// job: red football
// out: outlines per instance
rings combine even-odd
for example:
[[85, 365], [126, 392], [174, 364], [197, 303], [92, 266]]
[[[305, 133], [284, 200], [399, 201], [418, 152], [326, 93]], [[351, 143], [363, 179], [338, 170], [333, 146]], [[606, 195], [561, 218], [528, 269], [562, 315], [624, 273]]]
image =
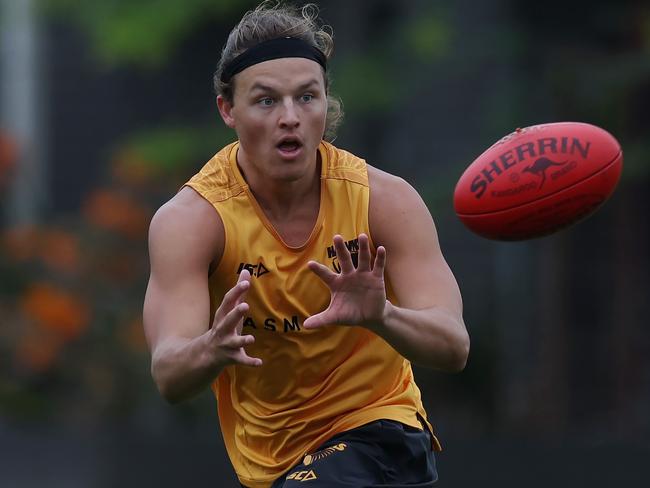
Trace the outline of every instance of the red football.
[[521, 240], [547, 235], [582, 219], [597, 209], [614, 191], [621, 174], [623, 157], [619, 142], [605, 130], [590, 124], [574, 122], [561, 122], [533, 126], [517, 130], [501, 139], [483, 153], [464, 171], [455, 188], [454, 203], [456, 214], [469, 229], [484, 237], [499, 240]]

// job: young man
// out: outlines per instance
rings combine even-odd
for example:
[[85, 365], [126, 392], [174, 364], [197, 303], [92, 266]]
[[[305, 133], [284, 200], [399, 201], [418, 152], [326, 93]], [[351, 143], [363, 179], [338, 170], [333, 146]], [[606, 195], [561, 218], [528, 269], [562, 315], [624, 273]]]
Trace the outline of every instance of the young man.
[[211, 385], [217, 399], [219, 418], [226, 448], [242, 485], [251, 488], [303, 486], [330, 487], [430, 486], [437, 478], [433, 450], [440, 448], [425, 414], [411, 368], [411, 362], [446, 371], [463, 370], [469, 349], [458, 286], [441, 253], [432, 217], [416, 191], [402, 180], [370, 166], [358, 158], [322, 140], [336, 114], [337, 105], [328, 96], [327, 61], [332, 51], [332, 38], [316, 22], [317, 12], [313, 6], [298, 10], [265, 3], [242, 18], [229, 37], [215, 76], [218, 109], [225, 123], [236, 131], [238, 141], [222, 149], [154, 216], [150, 229], [151, 275], [144, 304], [144, 323], [152, 354], [152, 374], [163, 396], [171, 402], [182, 401]]

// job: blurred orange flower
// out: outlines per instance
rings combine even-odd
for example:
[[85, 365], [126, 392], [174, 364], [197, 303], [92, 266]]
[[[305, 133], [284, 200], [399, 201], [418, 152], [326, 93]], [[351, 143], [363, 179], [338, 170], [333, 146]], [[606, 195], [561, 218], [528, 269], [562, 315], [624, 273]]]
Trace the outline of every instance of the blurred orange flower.
[[28, 317], [34, 320], [41, 326], [56, 333], [63, 339], [70, 340], [79, 336], [87, 327], [90, 321], [90, 311], [88, 306], [77, 297], [48, 283], [36, 283], [29, 288], [21, 300], [21, 309]]
[[60, 229], [51, 229], [43, 232], [39, 252], [40, 256], [44, 263], [54, 270], [71, 272], [77, 269], [80, 261], [79, 240], [77, 236]]
[[33, 371], [40, 372], [48, 370], [56, 361], [63, 346], [62, 340], [49, 334], [41, 334], [31, 333], [19, 339], [15, 350], [16, 358], [19, 364], [28, 368]]
[[23, 262], [35, 257], [39, 245], [40, 233], [39, 229], [33, 226], [22, 226], [5, 230], [2, 234], [1, 239], [3, 251], [7, 254], [9, 258], [19, 262]]
[[84, 213], [90, 222], [101, 228], [117, 232], [132, 238], [142, 238], [146, 233], [151, 212], [139, 204], [131, 198], [117, 192], [106, 190], [97, 190], [90, 195], [84, 206]]

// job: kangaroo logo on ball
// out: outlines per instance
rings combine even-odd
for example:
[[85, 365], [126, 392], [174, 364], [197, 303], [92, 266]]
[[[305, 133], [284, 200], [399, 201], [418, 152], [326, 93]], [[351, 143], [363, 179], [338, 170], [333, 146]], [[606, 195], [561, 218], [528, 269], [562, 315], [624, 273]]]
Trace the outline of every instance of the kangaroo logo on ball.
[[541, 189], [546, 179], [546, 170], [552, 166], [562, 166], [568, 162], [567, 160], [560, 162], [555, 162], [545, 157], [540, 157], [531, 165], [524, 168], [521, 173], [528, 172], [534, 175], [543, 178], [538, 188]]

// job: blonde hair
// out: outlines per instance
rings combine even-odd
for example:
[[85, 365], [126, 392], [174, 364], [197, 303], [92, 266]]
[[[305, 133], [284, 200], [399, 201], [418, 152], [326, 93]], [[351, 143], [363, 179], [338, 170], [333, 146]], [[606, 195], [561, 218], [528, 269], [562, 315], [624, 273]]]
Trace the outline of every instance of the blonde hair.
[[[288, 5], [283, 5], [278, 1], [267, 1], [263, 2], [253, 10], [246, 12], [239, 23], [233, 28], [229, 35], [213, 78], [215, 92], [231, 103], [234, 101], [235, 77], [227, 83], [221, 82], [221, 75], [225, 66], [237, 56], [248, 49], [262, 42], [282, 37], [293, 37], [298, 38], [317, 48], [323, 52], [328, 61], [332, 57], [334, 47], [332, 27], [321, 24], [318, 17], [320, 9], [314, 4], [307, 4], [300, 8]], [[328, 106], [324, 139], [331, 141], [335, 138], [336, 131], [342, 121], [343, 113], [341, 100], [329, 93], [330, 80], [328, 74], [324, 72], [325, 86], [327, 97]]]

